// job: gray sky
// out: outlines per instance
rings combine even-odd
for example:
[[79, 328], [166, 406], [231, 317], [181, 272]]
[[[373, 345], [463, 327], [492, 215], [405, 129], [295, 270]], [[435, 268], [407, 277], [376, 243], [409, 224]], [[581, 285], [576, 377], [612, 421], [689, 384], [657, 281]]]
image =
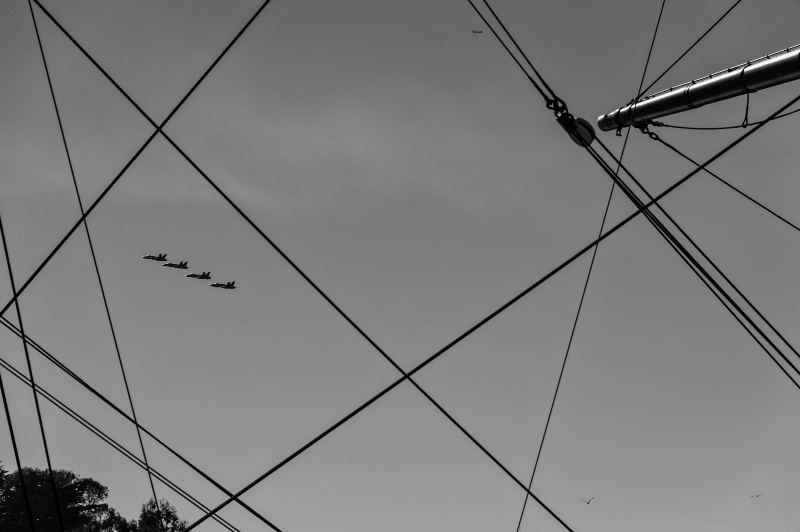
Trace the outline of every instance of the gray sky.
[[[539, 96], [465, 0], [274, 0], [164, 130], [367, 334], [406, 370], [424, 360], [597, 237], [611, 181], [561, 130]], [[599, 250], [532, 491], [576, 531], [800, 531], [798, 449], [800, 393], [641, 216], [605, 241]], [[163, 139], [157, 136], [88, 219], [139, 421], [229, 489], [235, 492], [400, 376]], [[285, 531], [515, 530], [525, 493], [406, 382], [248, 493], [244, 499]], [[418, 373], [417, 381], [524, 483], [529, 479], [589, 265], [588, 253]], [[22, 284], [80, 216], [26, 1], [0, 1], [0, 121], [0, 204], [17, 285]], [[75, 0], [43, 3], [156, 122], [162, 121], [261, 2]], [[661, 2], [494, 0], [493, 6], [544, 77], [575, 115], [590, 120], [628, 102], [636, 93]], [[793, 345], [799, 345], [798, 233], [707, 175], [698, 175], [664, 199], [663, 206]], [[127, 412], [127, 400], [85, 234], [79, 229], [20, 298], [26, 333]], [[35, 9], [84, 205], [94, 200], [153, 130], [43, 14]], [[744, 2], [654, 87], [655, 91], [796, 44], [800, 1]], [[714, 171], [796, 224], [800, 188], [793, 116], [763, 128], [712, 165]], [[130, 519], [150, 495], [146, 474], [45, 401], [43, 414], [53, 466], [95, 478], [110, 487], [109, 502]], [[667, 0], [645, 84], [666, 68], [734, 2]], [[34, 352], [36, 381], [138, 454], [135, 429]], [[623, 161], [652, 194], [661, 192], [693, 168], [673, 153], [634, 130]], [[45, 467], [30, 391], [2, 370], [24, 465]], [[212, 508], [226, 497], [151, 441], [145, 441], [151, 464]], [[697, 160], [705, 160], [744, 132], [660, 129], [661, 137]], [[745, 116], [743, 98], [663, 120], [674, 125], [735, 125]], [[239, 289], [225, 292], [139, 257], [162, 252], [219, 281], [235, 280]], [[796, 95], [796, 83], [750, 95], [750, 121], [765, 117]], [[530, 503], [521, 530], [564, 530], [535, 503]], [[2, 328], [2, 359], [25, 370], [21, 341]], [[267, 529], [233, 504], [220, 514], [243, 531]], [[202, 514], [164, 486], [155, 486], [191, 522]], [[615, 193], [608, 221], [615, 223], [633, 211], [627, 198]], [[15, 468], [7, 426], [0, 429], [0, 462]], [[623, 141], [609, 132], [599, 138], [618, 154]], [[2, 267], [1, 302], [12, 297], [7, 272]], [[198, 530], [224, 530], [211, 520]]]

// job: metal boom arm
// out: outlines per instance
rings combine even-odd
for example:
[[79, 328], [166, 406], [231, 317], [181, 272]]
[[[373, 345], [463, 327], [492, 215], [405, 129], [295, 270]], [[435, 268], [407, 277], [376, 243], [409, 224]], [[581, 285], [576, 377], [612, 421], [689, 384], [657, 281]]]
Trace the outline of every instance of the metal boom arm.
[[637, 103], [633, 103], [601, 116], [597, 120], [598, 127], [605, 132], [628, 126], [632, 122], [635, 127], [655, 118], [678, 113], [744, 94], [753, 92], [798, 79], [800, 78], [800, 48], [795, 47], [748, 62], [675, 87], [647, 96]]

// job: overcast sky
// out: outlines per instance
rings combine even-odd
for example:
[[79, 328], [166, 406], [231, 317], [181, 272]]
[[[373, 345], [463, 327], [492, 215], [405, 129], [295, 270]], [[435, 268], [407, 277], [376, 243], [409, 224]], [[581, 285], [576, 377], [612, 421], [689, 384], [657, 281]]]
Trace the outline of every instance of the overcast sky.
[[[273, 0], [164, 130], [331, 299], [406, 371], [413, 368], [596, 238], [612, 182], [564, 133], [540, 97], [466, 0]], [[599, 248], [532, 491], [575, 531], [800, 531], [799, 391], [648, 223], [640, 216], [603, 242]], [[157, 136], [87, 219], [139, 422], [228, 489], [236, 492], [398, 378], [400, 374], [256, 233], [165, 139]], [[244, 500], [285, 531], [516, 531], [525, 492], [406, 382], [248, 492]], [[589, 266], [587, 253], [422, 370], [415, 379], [520, 480], [529, 480]], [[27, 279], [80, 216], [27, 1], [3, 0], [0, 4], [0, 207], [17, 287]], [[47, 0], [43, 5], [157, 123], [162, 121], [256, 10], [262, 1], [152, 0]], [[493, 6], [541, 74], [572, 112], [592, 122], [636, 96], [661, 1], [494, 0]], [[799, 232], [708, 176], [699, 174], [665, 198], [662, 205], [793, 346], [800, 346]], [[81, 227], [19, 298], [27, 334], [121, 408], [130, 411], [85, 233]], [[84, 207], [91, 203], [151, 135], [153, 128], [39, 9], [34, 7]], [[659, 90], [796, 44], [800, 1], [743, 2], [651, 90]], [[797, 225], [799, 192], [796, 114], [764, 127], [712, 165], [713, 171]], [[53, 466], [97, 479], [110, 488], [109, 503], [130, 519], [151, 495], [146, 473], [44, 400], [44, 424]], [[649, 84], [733, 4], [733, 0], [667, 0], [645, 82]], [[139, 455], [135, 428], [33, 351], [35, 381]], [[652, 194], [660, 193], [694, 168], [665, 147], [633, 131], [623, 161]], [[46, 466], [30, 389], [1, 369], [23, 466]], [[146, 437], [151, 465], [212, 508], [227, 497]], [[746, 130], [706, 131], [659, 129], [660, 136], [696, 160], [703, 162]], [[739, 98], [663, 120], [693, 126], [737, 125], [744, 119], [745, 99]], [[798, 82], [750, 95], [749, 120], [762, 119], [797, 95]], [[21, 341], [5, 328], [0, 330], [0, 358], [27, 373]], [[520, 530], [565, 530], [531, 500]], [[268, 528], [233, 504], [219, 514], [243, 532]], [[193, 523], [202, 513], [158, 482], [155, 489]], [[615, 223], [634, 211], [629, 199], [615, 192], [607, 223]], [[0, 463], [16, 469], [7, 424], [0, 422]], [[150, 252], [189, 262], [189, 271], [173, 270], [140, 258]], [[599, 138], [619, 155], [623, 137], [598, 131]], [[0, 303], [13, 296], [6, 267], [2, 267]], [[211, 271], [212, 281], [183, 278], [187, 272]], [[208, 283], [233, 281], [238, 290], [214, 290]], [[209, 520], [197, 530], [225, 530]]]

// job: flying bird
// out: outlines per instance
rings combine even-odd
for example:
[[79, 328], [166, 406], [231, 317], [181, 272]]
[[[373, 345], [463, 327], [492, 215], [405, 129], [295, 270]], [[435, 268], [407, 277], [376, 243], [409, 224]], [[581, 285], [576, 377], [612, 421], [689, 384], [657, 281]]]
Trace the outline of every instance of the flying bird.
[[752, 495], [749, 497], [754, 498], [755, 498], [759, 497], [764, 494], [763, 493], [759, 493], [759, 494]]
[[588, 505], [595, 497], [592, 497], [588, 500], [581, 500], [581, 502], [583, 502]]
[[474, 30], [473, 28], [472, 33], [475, 34], [479, 34], [483, 33], [483, 30]]

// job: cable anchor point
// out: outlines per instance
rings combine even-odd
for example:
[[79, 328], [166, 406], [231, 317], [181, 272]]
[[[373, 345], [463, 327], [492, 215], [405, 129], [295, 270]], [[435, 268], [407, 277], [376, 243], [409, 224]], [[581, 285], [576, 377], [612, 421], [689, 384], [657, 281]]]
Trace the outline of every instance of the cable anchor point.
[[647, 135], [650, 139], [658, 141], [660, 139], [659, 135], [649, 129], [649, 123], [645, 123], [645, 124], [641, 126], [638, 128], [642, 133]]
[[566, 104], [560, 100], [554, 100], [553, 104], [553, 108], [557, 121], [577, 146], [586, 147], [590, 146], [596, 136], [594, 129], [589, 122], [582, 118], [575, 118], [567, 109]]

